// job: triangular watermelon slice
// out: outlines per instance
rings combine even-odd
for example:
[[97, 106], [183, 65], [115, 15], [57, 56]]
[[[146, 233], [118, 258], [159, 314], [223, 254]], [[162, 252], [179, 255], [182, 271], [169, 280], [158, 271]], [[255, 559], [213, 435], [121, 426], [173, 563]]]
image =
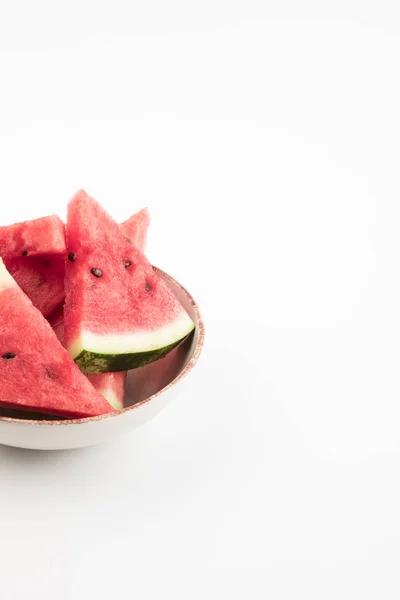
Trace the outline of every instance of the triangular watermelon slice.
[[66, 244], [65, 239], [65, 225], [58, 216], [53, 215], [0, 228], [0, 253], [8, 270], [22, 289], [44, 316], [47, 316], [63, 302], [64, 296], [64, 283]]
[[6, 269], [0, 258], [0, 406], [74, 418], [89, 417], [112, 412], [112, 408], [102, 395], [96, 392], [86, 377], [80, 372], [58, 340], [51, 327], [18, 286]]
[[141, 252], [121, 234], [118, 225], [102, 207], [84, 192], [80, 190], [71, 201], [68, 207], [67, 238], [68, 254], [65, 283], [66, 301], [64, 311], [65, 344], [70, 354], [84, 373], [114, 372], [128, 370], [154, 361], [164, 356], [181, 342], [194, 328], [194, 323], [168, 287], [155, 271]]
[[0, 227], [0, 255], [2, 258], [7, 257], [30, 256], [44, 256], [48, 257], [56, 255], [65, 255], [66, 250], [65, 233], [65, 227], [63, 221], [56, 215], [52, 215], [33, 220]]
[[130, 217], [128, 220], [120, 224], [120, 230], [125, 237], [137, 248], [142, 252], [145, 251], [147, 240], [147, 234], [150, 223], [150, 216], [147, 208], [144, 208]]

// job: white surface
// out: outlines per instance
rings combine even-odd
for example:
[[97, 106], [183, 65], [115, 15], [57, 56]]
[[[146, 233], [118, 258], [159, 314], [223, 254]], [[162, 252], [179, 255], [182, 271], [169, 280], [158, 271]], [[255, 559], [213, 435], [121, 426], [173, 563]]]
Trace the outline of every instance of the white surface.
[[44, 4], [4, 1], [0, 8], [0, 109], [1, 214], [4, 222], [55, 211], [82, 185], [123, 221], [134, 209], [148, 204], [153, 218], [148, 257], [188, 287], [203, 308], [208, 326], [206, 351], [183, 396], [146, 427], [112, 444], [84, 451], [44, 454], [0, 449], [1, 591], [5, 600], [76, 600], [118, 598], [189, 600], [244, 598], [283, 600], [379, 599], [398, 600], [400, 593], [400, 376], [400, 233], [400, 87], [398, 73], [400, 46], [400, 4], [391, 1], [275, 2], [121, 2]]

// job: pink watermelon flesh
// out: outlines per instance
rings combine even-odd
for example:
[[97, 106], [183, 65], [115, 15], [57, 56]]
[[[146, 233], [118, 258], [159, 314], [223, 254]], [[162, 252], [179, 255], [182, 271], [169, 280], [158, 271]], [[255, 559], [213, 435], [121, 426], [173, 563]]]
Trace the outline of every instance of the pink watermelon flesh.
[[120, 232], [137, 248], [142, 252], [144, 252], [146, 248], [148, 228], [150, 224], [150, 216], [147, 208], [145, 208], [133, 215], [126, 221], [120, 224]]
[[20, 287], [29, 298], [37, 309], [46, 317], [52, 313], [55, 309], [63, 303], [65, 294], [64, 290], [65, 260], [36, 257], [28, 257], [6, 258], [4, 261], [7, 268]]
[[7, 271], [0, 259], [0, 406], [73, 418], [89, 417], [112, 412], [112, 408], [102, 395], [96, 392], [86, 377], [80, 372], [58, 340], [51, 327], [19, 287]]
[[[89, 380], [95, 389], [104, 396], [111, 405], [117, 410], [122, 410], [124, 405], [124, 400], [125, 386], [127, 375], [127, 371], [122, 371], [115, 373], [105, 373], [94, 375], [85, 375]], [[64, 312], [63, 307], [59, 307], [48, 319], [61, 344], [64, 344]]]
[[124, 406], [124, 400], [125, 386], [127, 375], [127, 371], [120, 371], [122, 372], [110, 373], [104, 373], [93, 375], [88, 375], [86, 376], [96, 390], [104, 396], [114, 409], [118, 410], [122, 410]]
[[[105, 396], [112, 406], [118, 410], [123, 408], [124, 395], [127, 372], [122, 371], [115, 373], [104, 373], [96, 375], [86, 375], [94, 388]], [[147, 208], [135, 214], [126, 221], [120, 225], [120, 231], [138, 248], [142, 251], [146, 248], [147, 232], [150, 222], [150, 217]], [[61, 343], [64, 343], [64, 312], [63, 305], [54, 311], [48, 318], [49, 321]], [[64, 298], [64, 285], [62, 291]]]
[[[64, 284], [65, 268], [64, 259], [57, 255], [50, 258], [45, 258], [37, 256], [20, 256], [19, 251], [14, 257], [4, 259], [7, 268], [22, 289], [42, 314], [47, 317], [63, 303], [65, 295], [64, 290]], [[134, 215], [124, 223], [120, 225], [122, 231], [134, 244], [143, 249], [146, 241], [148, 227], [150, 220], [147, 208]], [[48, 233], [43, 233], [42, 227], [37, 228], [38, 235], [37, 246], [43, 251], [47, 251], [54, 242], [54, 232], [58, 226], [60, 220], [55, 216], [55, 225], [48, 228]], [[53, 222], [53, 217], [47, 217], [37, 220], [41, 222]], [[65, 253], [66, 249], [64, 241], [63, 252]]]
[[45, 217], [33, 220], [0, 227], [0, 257], [11, 258], [21, 256], [44, 256], [48, 257], [56, 255], [65, 255], [66, 250], [65, 229], [63, 221], [55, 215]]
[[195, 328], [192, 320], [165, 283], [154, 270], [142, 253], [122, 235], [117, 224], [100, 205], [81, 190], [69, 203], [68, 210], [67, 237], [69, 258], [66, 265], [65, 292], [66, 298], [64, 312], [65, 346], [82, 371], [89, 374], [122, 371], [137, 367], [163, 357], [186, 337]]
[[56, 335], [60, 342], [64, 345], [64, 307], [60, 306], [47, 317], [47, 319], [54, 331]]

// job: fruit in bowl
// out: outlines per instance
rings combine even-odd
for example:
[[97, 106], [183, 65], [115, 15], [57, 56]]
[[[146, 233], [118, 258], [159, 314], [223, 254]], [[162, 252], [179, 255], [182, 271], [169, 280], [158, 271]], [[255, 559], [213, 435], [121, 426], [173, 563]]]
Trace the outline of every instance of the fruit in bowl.
[[[117, 431], [126, 423], [138, 420], [138, 410], [173, 388], [175, 379], [180, 380], [196, 362], [203, 343], [203, 326], [197, 306], [186, 290], [166, 274], [151, 266], [144, 255], [149, 219], [147, 210], [141, 211], [120, 225], [93, 199], [82, 190], [69, 202], [66, 227], [56, 216], [0, 228], [0, 246], [4, 260], [0, 264], [0, 443], [33, 448], [58, 448], [88, 445], [110, 438], [106, 432]], [[79, 427], [80, 435], [62, 433], [68, 425]], [[47, 441], [40, 437], [37, 427], [43, 434], [46, 423], [51, 431]], [[130, 413], [136, 411], [136, 416], [123, 419], [124, 413]], [[83, 437], [83, 429], [91, 432]], [[15, 430], [21, 424], [24, 430]]]

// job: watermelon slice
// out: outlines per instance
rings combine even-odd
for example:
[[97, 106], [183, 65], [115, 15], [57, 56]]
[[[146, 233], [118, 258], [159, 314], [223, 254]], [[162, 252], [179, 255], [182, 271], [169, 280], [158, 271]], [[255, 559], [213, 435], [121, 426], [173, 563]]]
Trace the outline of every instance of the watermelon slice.
[[147, 208], [145, 208], [133, 215], [126, 221], [120, 224], [120, 230], [125, 237], [136, 247], [143, 252], [145, 251], [147, 240], [147, 234], [150, 223], [150, 216]]
[[63, 303], [65, 294], [64, 290], [65, 260], [45, 258], [35, 256], [30, 257], [5, 258], [4, 262], [8, 270], [21, 288], [30, 299], [36, 308], [46, 317], [52, 313], [55, 309]]
[[45, 217], [33, 220], [0, 227], [0, 256], [9, 258], [20, 256], [42, 256], [65, 255], [66, 250], [65, 233], [65, 227], [63, 221], [55, 215]]
[[68, 208], [67, 238], [69, 259], [66, 265], [65, 289], [66, 297], [64, 312], [65, 346], [82, 371], [89, 374], [123, 371], [138, 367], [163, 357], [191, 333], [194, 328], [194, 323], [163, 280], [157, 274], [142, 253], [122, 235], [117, 224], [100, 205], [81, 190], [70, 202]]
[[66, 251], [65, 234], [65, 225], [58, 216], [55, 215], [20, 223], [5, 227], [0, 227], [0, 254], [4, 259], [5, 265], [18, 284], [44, 316], [47, 316], [63, 302], [64, 296], [65, 255]]
[[112, 412], [112, 408], [102, 395], [96, 392], [88, 380], [71, 360], [68, 354], [59, 342], [51, 327], [21, 290], [8, 272], [0, 258], [0, 406], [68, 417], [89, 417]]
[[[126, 379], [127, 375], [126, 370], [115, 373], [104, 373], [96, 375], [86, 375], [94, 388], [101, 393], [116, 410], [121, 410], [123, 406]], [[150, 222], [150, 217], [147, 208], [145, 208], [133, 215], [126, 221], [120, 225], [120, 231], [138, 248], [142, 251], [146, 250], [147, 232]], [[61, 343], [64, 343], [64, 311], [62, 306], [52, 313], [48, 319]], [[64, 286], [62, 280], [62, 294], [64, 299]]]
[[[111, 405], [117, 410], [122, 410], [124, 406], [124, 400], [125, 386], [127, 375], [127, 371], [122, 371], [115, 373], [105, 373], [94, 375], [85, 375], [89, 380], [95, 389], [104, 396]], [[63, 307], [61, 307], [54, 312], [48, 319], [60, 342], [64, 344], [64, 312]]]

